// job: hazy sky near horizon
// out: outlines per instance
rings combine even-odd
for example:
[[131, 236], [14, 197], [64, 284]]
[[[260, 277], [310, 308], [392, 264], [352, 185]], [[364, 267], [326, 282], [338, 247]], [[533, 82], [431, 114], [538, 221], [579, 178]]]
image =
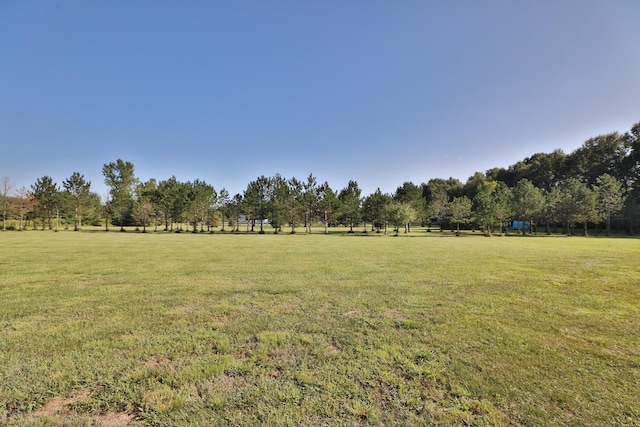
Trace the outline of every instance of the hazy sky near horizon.
[[640, 118], [640, 0], [544, 0], [523, 2], [507, 0], [297, 1], [56, 1], [0, 1], [0, 176], [8, 176], [17, 187], [32, 185], [39, 176], [50, 175], [59, 185], [75, 171], [83, 173], [97, 193], [105, 195], [102, 166], [119, 158], [131, 161], [140, 180], [177, 178], [183, 182], [197, 178], [237, 194], [259, 175], [305, 178], [311, 173], [338, 191], [354, 178], [367, 195], [378, 187], [390, 193], [407, 180], [419, 184], [435, 177], [465, 180], [474, 173], [496, 167], [506, 167], [537, 152], [572, 151], [589, 138], [614, 131], [627, 132]]

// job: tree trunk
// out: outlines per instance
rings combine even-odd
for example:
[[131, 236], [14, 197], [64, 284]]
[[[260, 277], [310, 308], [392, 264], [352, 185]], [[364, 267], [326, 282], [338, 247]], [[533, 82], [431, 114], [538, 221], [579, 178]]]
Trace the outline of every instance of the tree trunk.
[[325, 234], [329, 234], [328, 229], [328, 214], [326, 210], [324, 213], [324, 224]]
[[291, 230], [291, 234], [295, 234], [295, 215], [294, 211], [295, 207], [295, 198], [294, 201], [292, 204]]

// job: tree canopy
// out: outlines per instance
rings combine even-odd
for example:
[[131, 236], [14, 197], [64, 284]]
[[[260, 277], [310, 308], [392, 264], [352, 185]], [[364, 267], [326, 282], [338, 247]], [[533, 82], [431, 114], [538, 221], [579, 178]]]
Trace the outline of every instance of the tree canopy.
[[302, 223], [309, 234], [315, 222], [323, 223], [326, 233], [329, 226], [341, 224], [353, 232], [356, 225], [363, 225], [363, 231], [385, 229], [390, 224], [398, 228], [402, 225], [410, 233], [412, 223], [437, 224], [441, 228], [466, 226], [479, 227], [488, 235], [497, 226], [501, 234], [513, 220], [526, 225], [530, 231], [540, 223], [548, 227], [560, 224], [570, 233], [573, 226], [581, 224], [586, 232], [587, 227], [603, 225], [607, 235], [623, 227], [631, 234], [640, 226], [640, 121], [625, 133], [615, 132], [590, 138], [568, 155], [558, 149], [548, 153], [536, 153], [506, 168], [495, 168], [475, 173], [464, 183], [455, 178], [434, 178], [425, 183], [404, 182], [391, 194], [383, 194], [378, 188], [373, 194], [365, 195], [354, 178], [340, 191], [333, 190], [326, 180], [322, 183], [311, 173], [303, 180], [292, 177], [262, 175], [247, 184], [245, 191], [232, 197], [224, 188], [218, 195], [213, 185], [199, 179], [183, 183], [174, 176], [158, 182], [155, 178], [141, 184], [135, 174], [133, 163], [120, 159], [103, 165], [102, 174], [109, 191], [105, 201], [91, 190], [91, 183], [79, 172], [75, 172], [59, 186], [48, 174], [38, 178], [29, 190], [16, 191], [8, 177], [4, 178], [0, 199], [3, 215], [3, 229], [7, 228], [7, 220], [19, 220], [19, 230], [29, 221], [43, 229], [52, 227], [53, 216], [78, 230], [83, 222], [98, 223], [102, 215], [107, 230], [110, 223], [120, 226], [134, 225], [143, 229], [150, 224], [164, 224], [164, 229], [180, 231], [186, 228], [193, 232], [233, 223], [232, 230], [238, 232], [241, 220], [253, 231], [257, 220], [263, 234], [265, 224], [271, 225], [276, 233], [289, 225], [293, 234]]

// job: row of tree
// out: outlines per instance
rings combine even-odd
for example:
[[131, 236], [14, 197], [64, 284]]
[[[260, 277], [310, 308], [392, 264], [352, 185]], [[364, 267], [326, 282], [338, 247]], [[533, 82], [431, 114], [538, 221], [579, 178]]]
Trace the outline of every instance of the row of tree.
[[217, 192], [213, 186], [201, 180], [181, 182], [174, 177], [159, 182], [153, 179], [141, 183], [135, 176], [133, 163], [119, 159], [103, 166], [102, 172], [109, 191], [107, 200], [102, 201], [82, 174], [75, 172], [59, 186], [48, 176], [39, 177], [31, 187], [14, 191], [9, 179], [5, 177], [0, 184], [4, 231], [8, 219], [14, 219], [16, 229], [25, 229], [29, 220], [33, 227], [57, 229], [61, 226], [77, 230], [85, 223], [119, 226], [122, 231], [125, 226], [136, 225], [144, 231], [149, 226], [166, 230], [202, 232], [218, 227], [239, 231], [241, 224], [246, 224], [247, 230], [263, 232], [266, 223], [277, 233], [289, 226], [292, 234], [302, 225], [309, 234], [315, 224], [322, 224], [326, 233], [330, 226], [343, 224], [353, 232], [355, 227], [362, 226], [364, 231], [387, 232], [389, 225], [397, 232], [402, 228], [408, 233], [414, 223], [459, 229], [461, 225], [478, 227], [488, 234], [496, 230], [502, 235], [505, 226], [516, 224], [523, 233], [545, 226], [548, 233], [559, 225], [569, 234], [578, 223], [586, 235], [588, 226], [603, 226], [609, 236], [613, 227], [633, 233], [640, 219], [640, 122], [627, 133], [613, 133], [592, 138], [569, 155], [557, 150], [550, 153], [538, 153], [507, 168], [496, 168], [471, 176], [465, 184], [456, 179], [434, 179], [419, 185], [406, 182], [391, 195], [380, 191], [364, 196], [356, 181], [351, 181], [340, 191], [333, 190], [327, 182], [321, 183], [311, 174], [304, 180], [276, 175], [271, 177], [261, 176], [249, 183], [243, 193], [232, 196], [224, 189]]

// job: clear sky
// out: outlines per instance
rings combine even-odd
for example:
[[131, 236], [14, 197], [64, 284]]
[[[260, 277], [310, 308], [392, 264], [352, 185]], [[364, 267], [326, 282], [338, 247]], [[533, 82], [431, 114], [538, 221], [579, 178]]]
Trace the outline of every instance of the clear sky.
[[378, 187], [390, 193], [407, 180], [419, 184], [435, 177], [465, 180], [476, 171], [508, 166], [533, 154], [558, 148], [570, 153], [588, 138], [614, 131], [626, 132], [640, 119], [640, 0], [410, 0], [388, 1], [365, 0], [125, 1], [0, 1], [0, 176], [8, 176], [16, 186], [31, 186], [39, 176], [48, 175], [60, 184], [76, 170], [92, 181], [92, 190], [105, 195], [102, 165], [120, 158], [133, 162], [138, 178], [164, 180], [174, 175], [183, 182], [197, 178], [234, 193], [243, 191], [248, 183], [260, 175], [305, 178], [311, 173], [337, 190], [356, 179], [366, 196]]

